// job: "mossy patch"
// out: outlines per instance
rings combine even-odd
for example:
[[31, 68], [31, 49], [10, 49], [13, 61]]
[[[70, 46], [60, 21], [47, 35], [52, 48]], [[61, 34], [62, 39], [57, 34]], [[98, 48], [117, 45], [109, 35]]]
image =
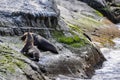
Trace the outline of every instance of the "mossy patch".
[[56, 31], [54, 34], [55, 39], [59, 42], [62, 43], [66, 44], [72, 47], [77, 48], [81, 47], [86, 45], [87, 41], [86, 40], [85, 41], [83, 37], [81, 38], [77, 35], [72, 33], [71, 31], [72, 36], [70, 36], [68, 37], [61, 33], [62, 32]]
[[[87, 44], [89, 44], [88, 40], [84, 37], [86, 36], [83, 36], [83, 32], [78, 26], [70, 24], [71, 23], [67, 23], [67, 24], [70, 28], [71, 29], [67, 32], [71, 34], [72, 35], [65, 36], [64, 32], [60, 31], [56, 31], [52, 32], [53, 36], [58, 42], [63, 43], [75, 48], [79, 48], [86, 45]], [[76, 33], [74, 32], [78, 32], [78, 34]]]
[[57, 39], [59, 37], [64, 36], [63, 32], [61, 31], [52, 31], [52, 33], [51, 33], [54, 38]]
[[16, 59], [15, 63], [18, 67], [22, 69], [25, 68], [25, 63], [21, 61], [17, 60]]
[[101, 26], [102, 24], [98, 21], [92, 18], [83, 16], [84, 17], [82, 17], [77, 21], [81, 22], [79, 23], [85, 25], [82, 27], [88, 28], [86, 29], [97, 27]]
[[103, 14], [96, 10], [95, 11], [95, 12], [98, 16], [103, 17]]
[[[7, 64], [8, 59], [7, 61], [6, 57], [0, 55], [1, 56], [0, 59], [0, 66], [3, 66], [5, 64]], [[2, 67], [0, 67], [0, 68], [1, 68]]]
[[0, 61], [0, 70], [4, 70], [10, 73], [14, 73], [15, 71], [15, 64], [13, 63], [13, 59], [9, 57], [3, 56], [0, 57], [1, 58]]
[[[77, 24], [79, 27], [79, 28], [83, 29], [84, 28], [88, 29], [92, 29], [96, 27], [99, 27], [103, 25], [104, 24], [100, 23], [100, 21], [88, 16], [81, 15], [77, 17], [80, 17], [76, 20], [74, 19], [69, 23], [75, 22], [73, 23], [77, 23]], [[73, 24], [75, 25], [77, 25], [75, 24]], [[100, 15], [100, 14], [99, 13], [99, 15]]]
[[86, 45], [83, 40], [82, 42], [81, 40], [81, 42], [71, 44], [71, 46], [77, 48], [82, 47]]
[[75, 40], [71, 37], [67, 37], [63, 36], [59, 38], [58, 37], [58, 41], [62, 43], [69, 44], [73, 43], [74, 41]]
[[12, 74], [16, 72], [16, 68], [20, 68], [20, 69], [25, 67], [25, 63], [19, 60], [16, 60], [18, 59], [14, 56], [17, 56], [19, 53], [15, 51], [8, 47], [6, 47], [2, 45], [0, 45], [0, 70], [4, 71], [4, 73], [8, 73]]
[[5, 71], [8, 71], [10, 73], [15, 73], [15, 67], [16, 65], [12, 63], [7, 63], [7, 65], [5, 66], [7, 70]]
[[67, 37], [63, 36], [58, 38], [58, 41], [62, 43], [70, 45], [70, 46], [75, 48], [79, 48], [86, 45], [86, 44], [85, 40], [80, 38], [80, 37], [76, 35], [72, 37]]
[[67, 23], [70, 28], [74, 31], [76, 31], [80, 33], [84, 32], [80, 29], [81, 28], [75, 25], [73, 25], [69, 23]]

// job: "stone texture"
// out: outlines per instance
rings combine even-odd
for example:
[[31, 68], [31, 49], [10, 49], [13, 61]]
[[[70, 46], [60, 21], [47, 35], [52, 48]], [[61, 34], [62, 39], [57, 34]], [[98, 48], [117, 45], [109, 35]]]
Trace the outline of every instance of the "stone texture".
[[[16, 35], [20, 35], [24, 33], [29, 28], [31, 28], [32, 31], [40, 33], [37, 31], [39, 30], [41, 32], [46, 33], [41, 35], [50, 37], [49, 34], [49, 30], [53, 30], [51, 29], [52, 27], [50, 26], [56, 26], [57, 24], [57, 19], [59, 15], [59, 11], [56, 6], [55, 2], [52, 0], [36, 0], [32, 1], [32, 0], [31, 1], [27, 0], [20, 0], [16, 1], [12, 0], [6, 1], [7, 0], [2, 0], [0, 3], [0, 34], [3, 35], [9, 35], [11, 36]], [[48, 27], [50, 28], [48, 31]]]
[[[85, 2], [86, 3], [90, 6], [99, 11], [105, 16], [113, 22], [115, 23], [119, 23], [120, 21], [119, 22], [120, 18], [120, 0], [91, 0], [93, 1], [89, 0], [79, 0]], [[96, 4], [97, 4], [97, 5], [96, 6]]]
[[44, 79], [41, 75], [36, 69], [35, 71], [31, 65], [30, 67], [30, 64], [34, 65], [36, 64], [32, 64], [34, 63], [28, 59], [20, 53], [19, 53], [16, 51], [12, 50], [12, 49], [1, 44], [0, 45], [0, 79], [3, 80], [32, 80], [30, 79], [35, 80], [44, 80]]
[[[0, 33], [2, 35], [8, 35], [8, 36], [0, 38], [3, 43], [1, 43], [1, 55], [2, 55], [0, 59], [2, 59], [5, 57], [5, 62], [0, 61], [2, 66], [0, 67], [4, 67], [0, 69], [1, 76], [7, 80], [8, 77], [11, 76], [10, 80], [16, 79], [17, 77], [17, 80], [21, 79], [22, 76], [23, 80], [40, 80], [46, 78], [53, 78], [57, 79], [61, 75], [69, 77], [86, 78], [90, 78], [94, 73], [94, 71], [98, 64], [102, 64], [102, 62], [106, 60], [105, 59], [101, 52], [91, 44], [92, 43], [83, 36], [82, 31], [78, 32], [73, 29], [66, 23], [67, 21], [71, 23], [72, 24], [84, 24], [75, 21], [82, 17], [83, 20], [79, 22], [83, 22], [84, 18], [88, 20], [88, 22], [92, 20], [91, 19], [92, 16], [93, 25], [96, 20], [99, 24], [98, 20], [101, 20], [102, 17], [98, 17], [94, 9], [91, 8], [84, 3], [83, 2], [77, 3], [75, 0], [74, 2], [65, 0], [61, 1], [62, 0], [56, 0], [59, 5], [57, 9], [56, 4], [53, 0], [33, 0], [35, 1], [29, 0], [20, 0], [16, 1], [12, 0], [6, 1], [8, 0], [2, 0], [0, 3]], [[41, 55], [40, 60], [38, 63], [30, 60], [26, 57], [15, 51], [20, 51], [23, 46], [23, 43], [17, 38], [21, 36], [13, 37], [7, 37], [10, 35], [21, 35], [29, 29], [33, 32], [37, 33], [42, 36], [46, 38], [57, 47], [59, 54], [54, 54], [50, 52], [42, 52], [41, 50]], [[58, 42], [56, 38], [63, 36], [68, 37], [68, 36], [73, 37], [74, 35], [78, 35], [81, 40], [87, 40], [83, 42], [85, 43], [85, 45], [81, 47], [76, 48], [66, 44]], [[21, 65], [25, 64], [25, 67], [18, 64], [16, 65], [17, 60], [22, 62]], [[84, 8], [80, 6], [83, 6], [87, 8], [90, 8], [90, 10], [84, 12]], [[8, 48], [3, 49], [2, 45], [8, 46]], [[5, 67], [5, 73], [7, 73], [8, 74], [3, 75], [3, 71]], [[8, 54], [10, 58], [6, 58], [7, 57], [3, 54]], [[58, 8], [61, 10], [61, 17], [59, 12]], [[58, 35], [58, 33], [62, 33], [58, 36], [56, 37], [53, 35]], [[76, 14], [76, 12], [79, 13], [84, 14], [82, 15]], [[11, 64], [13, 64], [12, 68], [11, 69]], [[75, 4], [76, 5], [75, 8], [73, 8]], [[86, 23], [88, 25], [92, 23], [88, 23]], [[9, 65], [10, 64], [7, 65], [7, 63], [12, 63]], [[82, 8], [79, 9], [78, 6]], [[93, 27], [97, 25], [96, 23]], [[68, 3], [67, 5], [64, 3]], [[90, 17], [89, 19], [88, 17], [89, 15]], [[80, 26], [79, 28], [76, 28], [79, 30]], [[10, 67], [10, 69], [6, 68]], [[8, 62], [6, 62], [7, 59]], [[93, 12], [90, 11], [92, 10]], [[87, 18], [86, 17], [88, 14]], [[11, 48], [13, 49], [8, 49]], [[8, 50], [7, 52], [5, 51]]]

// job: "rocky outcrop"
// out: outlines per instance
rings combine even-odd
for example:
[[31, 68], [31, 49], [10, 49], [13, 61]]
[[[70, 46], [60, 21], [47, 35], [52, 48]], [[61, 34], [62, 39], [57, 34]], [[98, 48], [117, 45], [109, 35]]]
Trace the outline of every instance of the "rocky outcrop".
[[0, 44], [0, 79], [3, 80], [44, 80], [44, 78], [38, 70], [40, 68], [37, 68], [37, 65], [33, 62], [28, 59], [24, 56], [8, 47], [4, 46], [5, 45]]
[[[8, 79], [12, 80], [18, 78], [20, 78], [16, 80], [20, 80], [22, 75], [22, 80], [44, 80], [44, 78], [48, 80], [48, 78], [53, 79], [60, 78], [61, 80], [64, 75], [67, 79], [67, 77], [86, 78], [90, 78], [94, 73], [95, 68], [99, 67], [98, 65], [104, 63], [102, 62], [106, 60], [105, 59], [101, 52], [83, 35], [83, 31], [81, 30], [86, 30], [91, 31], [95, 29], [97, 30], [96, 26], [103, 26], [103, 22], [99, 23], [103, 17], [97, 15], [101, 15], [100, 13], [96, 14], [98, 13], [93, 9], [88, 6], [84, 3], [80, 2], [78, 3], [76, 1], [72, 2], [69, 0], [55, 0], [58, 4], [58, 8], [56, 7], [56, 3], [52, 0], [36, 0], [32, 1], [28, 0], [19, 0], [15, 1], [11, 0], [7, 1], [6, 0], [2, 0], [0, 3], [1, 4], [0, 11], [0, 34], [5, 36], [6, 35], [21, 35], [29, 29], [33, 32], [37, 33], [42, 36], [46, 38], [53, 44], [54, 44], [57, 49], [59, 54], [54, 54], [48, 51], [46, 52], [41, 52], [40, 62], [34, 62], [30, 60], [26, 57], [19, 53], [19, 52], [23, 46], [23, 44], [18, 38], [18, 36], [8, 37], [9, 36], [4, 37], [0, 36], [1, 42], [4, 42], [0, 44], [1, 48], [1, 55], [2, 55], [0, 59], [3, 59], [5, 56], [5, 59], [2, 64], [2, 61], [0, 64], [3, 68], [0, 69], [1, 76], [3, 76], [3, 79], [7, 79], [10, 75], [11, 76], [13, 77]], [[90, 8], [90, 10], [86, 12], [84, 7]], [[5, 47], [5, 51], [3, 45], [8, 46], [8, 48]], [[61, 12], [61, 17], [58, 9], [59, 8]], [[83, 6], [79, 10], [78, 6]], [[90, 24], [92, 24], [92, 28], [89, 28]], [[106, 23], [103, 27], [107, 27]], [[6, 55], [10, 55], [7, 58], [6, 57]], [[65, 4], [67, 3], [68, 5]], [[74, 4], [74, 9], [73, 7]], [[5, 71], [5, 76], [4, 74]], [[17, 76], [20, 75], [19, 77]]]
[[[68, 27], [74, 30], [79, 33], [79, 32], [81, 33], [83, 31], [94, 41], [102, 43], [103, 45], [107, 43], [110, 43], [110, 45], [114, 45], [114, 44], [111, 39], [116, 38], [114, 37], [118, 37], [120, 36], [120, 32], [119, 31], [117, 27], [116, 29], [115, 23], [114, 25], [111, 21], [104, 17], [105, 16], [98, 11], [92, 8], [88, 5], [85, 3], [88, 3], [93, 2], [95, 7], [101, 4], [96, 5], [97, 3], [95, 5], [94, 1], [96, 0], [89, 1], [91, 0], [73, 0], [75, 1], [67, 0], [56, 0], [58, 7], [59, 8], [61, 13], [60, 15], [62, 20], [66, 22], [65, 23], [69, 26]], [[64, 25], [63, 24], [59, 22], [60, 25]], [[111, 15], [110, 17], [112, 17]], [[83, 1], [85, 2], [82, 2]]]
[[[83, 78], [91, 78], [94, 73], [94, 69], [99, 67], [96, 66], [99, 66], [100, 68], [100, 66], [105, 60], [104, 56], [102, 55], [100, 51], [98, 51], [95, 47], [88, 45], [84, 46], [86, 47], [76, 49], [70, 48], [63, 48], [60, 53], [61, 54], [56, 55], [52, 55], [48, 54], [42, 58], [40, 60], [38, 64], [40, 67], [41, 65], [41, 70], [44, 71], [45, 75], [46, 75], [51, 78], [54, 79], [55, 77], [55, 79], [59, 78], [61, 79], [64, 78], [60, 76], [66, 76], [65, 80], [66, 79], [68, 78], [66, 77], [80, 78], [78, 79]], [[72, 49], [72, 53], [71, 51]]]
[[119, 19], [120, 21], [120, 0], [91, 0], [93, 1], [87, 0], [79, 0], [85, 2], [86, 3], [90, 6], [99, 11], [105, 16], [113, 22], [116, 23], [120, 23]]
[[[76, 48], [72, 47], [69, 45], [63, 44], [56, 42], [54, 42], [58, 50], [59, 54], [54, 54], [48, 51], [46, 52], [41, 52], [40, 56], [40, 61], [38, 62], [34, 62], [29, 59], [18, 52], [22, 49], [23, 43], [19, 41], [19, 38], [13, 37], [9, 37], [12, 39], [8, 40], [10, 38], [6, 37], [1, 37], [1, 40], [4, 42], [0, 44], [1, 59], [1, 63], [0, 64], [2, 68], [0, 68], [0, 75], [3, 76], [2, 79], [6, 79], [7, 80], [8, 76], [9, 78], [10, 76], [9, 80], [17, 79], [18, 80], [22, 78], [24, 80], [42, 80], [47, 79], [45, 80], [52, 79], [60, 79], [64, 78], [67, 79], [71, 77], [72, 78], [91, 78], [94, 73], [95, 68], [99, 68], [105, 59], [101, 52], [96, 48], [92, 45], [88, 43], [86, 43], [86, 45], [80, 48]], [[2, 74], [6, 73], [5, 74], [5, 75]], [[13, 77], [10, 77], [11, 75]], [[3, 71], [4, 69], [4, 73]], [[9, 47], [6, 47], [7, 46]], [[18, 76], [19, 75], [21, 76]]]
[[23, 0], [15, 1], [12, 0], [8, 1], [4, 0], [0, 2], [1, 6], [0, 4], [0, 34], [3, 35], [8, 35], [12, 36], [15, 35], [19, 35], [23, 34], [29, 27], [32, 31], [37, 32], [38, 32], [38, 30], [44, 33], [45, 34], [40, 34], [44, 36], [50, 37], [49, 31], [52, 30], [51, 27], [52, 26], [56, 26], [57, 24], [57, 19], [59, 15], [59, 11], [56, 6], [55, 2], [51, 0], [44, 0], [46, 1], [40, 0], [31, 1], [27, 0]]

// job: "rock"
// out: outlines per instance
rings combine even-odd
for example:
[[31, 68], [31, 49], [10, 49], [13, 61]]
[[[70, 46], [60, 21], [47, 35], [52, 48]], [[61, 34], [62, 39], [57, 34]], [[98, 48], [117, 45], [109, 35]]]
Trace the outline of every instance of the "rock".
[[[79, 36], [83, 30], [83, 33], [89, 34], [89, 35], [93, 41], [99, 42], [101, 43], [105, 42], [106, 43], [112, 39], [116, 37], [119, 37], [120, 32], [117, 27], [116, 29], [115, 23], [114, 25], [111, 21], [104, 17], [104, 15], [99, 12], [99, 10], [91, 8], [93, 6], [90, 6], [86, 3], [92, 4], [90, 5], [94, 4], [94, 6], [99, 8], [99, 7], [104, 5], [104, 0], [92, 0], [94, 1], [86, 0], [73, 0], [75, 1], [67, 0], [56, 0], [58, 7], [59, 10], [60, 8], [60, 12], [61, 14], [60, 15], [62, 20], [66, 22], [65, 23], [69, 26], [67, 26], [69, 30], [74, 30], [74, 33], [78, 34]], [[59, 23], [59, 25], [63, 25], [63, 23]], [[76, 13], [74, 10], [74, 9], [78, 11]], [[110, 35], [115, 35], [113, 36], [108, 36]], [[112, 18], [111, 15], [110, 17]], [[101, 1], [101, 5], [100, 3]], [[97, 4], [99, 5], [96, 5]]]
[[[105, 59], [104, 57], [96, 48], [89, 45], [81, 49], [79, 49], [75, 51], [74, 50], [74, 49], [72, 50], [77, 53], [70, 53], [72, 52], [70, 51], [69, 50], [64, 48], [60, 54], [56, 55], [47, 54], [46, 56], [42, 57], [41, 58], [38, 65], [42, 67], [42, 70], [44, 70], [46, 75], [50, 77], [54, 77], [58, 78], [60, 74], [61, 75], [62, 75], [70, 77], [82, 78], [84, 75], [84, 79], [86, 76], [86, 78], [90, 77], [88, 78], [92, 77], [92, 76], [94, 73], [94, 69], [97, 65], [95, 64], [102, 64], [102, 63]], [[88, 59], [86, 61], [86, 54], [87, 56]], [[84, 57], [81, 57], [82, 56]]]
[[93, 32], [94, 33], [90, 33], [95, 36], [100, 37], [100, 34], [97, 34]]
[[[17, 52], [15, 52], [21, 50], [15, 50], [17, 49], [21, 49], [23, 44], [24, 43], [20, 43], [20, 40], [19, 42], [18, 38], [13, 37], [12, 36], [10, 40], [6, 40], [10, 38], [6, 37], [1, 37], [1, 40], [5, 41], [3, 42], [5, 43], [1, 43], [1, 45], [10, 47], [9, 48], [7, 50], [5, 47], [5, 51], [4, 49], [0, 49], [0, 50], [4, 51], [3, 54], [1, 57], [4, 57], [6, 53], [6, 49], [7, 51], [8, 50], [7, 54], [10, 54], [10, 56], [13, 60], [15, 62], [20, 60], [22, 62], [21, 65], [27, 64], [25, 65], [28, 65], [24, 68], [21, 69], [28, 69], [23, 72], [26, 73], [26, 75], [23, 75], [23, 80], [26, 79], [26, 80], [29, 79], [29, 77], [32, 76], [33, 80], [38, 80], [35, 78], [37, 77], [39, 77], [35, 74], [39, 73], [39, 76], [44, 79], [45, 78], [50, 79], [48, 78], [55, 79], [59, 78], [63, 79], [60, 77], [59, 76], [60, 74], [66, 76], [66, 78], [69, 77], [75, 78], [73, 77], [80, 78], [91, 78], [94, 73], [95, 67], [99, 65], [97, 64], [102, 64], [102, 63], [105, 59], [103, 55], [95, 47], [90, 44], [85, 46], [81, 48], [75, 48], [67, 46], [66, 47], [61, 44], [57, 42], [55, 42], [56, 47], [58, 48], [59, 54], [54, 54], [48, 51], [46, 52], [41, 52], [41, 54], [40, 61], [37, 63], [30, 60], [28, 58]], [[19, 72], [15, 72], [17, 73], [13, 73], [13, 78], [9, 79], [11, 80], [19, 74], [20, 76]], [[37, 76], [35, 77], [33, 76], [35, 75], [31, 75], [32, 73], [32, 72], [29, 71], [34, 71], [37, 73], [33, 73]], [[28, 78], [24, 78], [27, 75], [28, 75]], [[9, 70], [4, 70], [7, 72], [9, 72]], [[0, 69], [0, 73], [1, 72], [3, 69]], [[8, 75], [4, 76], [7, 77], [8, 77]], [[9, 50], [9, 49], [10, 48], [12, 48], [12, 49]], [[16, 65], [15, 63], [12, 64]], [[13, 52], [11, 53], [10, 53], [11, 51]], [[6, 63], [3, 64], [6, 65]], [[10, 66], [9, 64], [8, 67]], [[19, 68], [14, 68], [17, 69]], [[30, 66], [30, 70], [29, 68]], [[17, 78], [19, 78], [18, 76]], [[8, 59], [9, 61], [9, 58]]]
[[[59, 11], [56, 6], [55, 2], [51, 0], [44, 0], [46, 1], [40, 0], [41, 1], [37, 0], [33, 1], [26, 0], [28, 1], [24, 0], [14, 1], [12, 0], [8, 1], [4, 0], [0, 2], [0, 34], [3, 35], [9, 35], [11, 36], [16, 35], [20, 35], [24, 33], [29, 27], [32, 31], [40, 33], [41, 32], [45, 33], [46, 34], [42, 34], [42, 35], [50, 37], [49, 30], [51, 30], [52, 26], [56, 26], [57, 24], [57, 19], [60, 13], [59, 12]], [[39, 32], [38, 31], [39, 29]]]
[[31, 62], [33, 61], [31, 61], [24, 56], [22, 54], [15, 51], [8, 47], [3, 46], [5, 45], [0, 44], [0, 54], [1, 52], [0, 57], [0, 79], [3, 80], [14, 80], [12, 79], [18, 80], [22, 80], [20, 79], [25, 80], [31, 80], [29, 79], [36, 80], [44, 80], [43, 76], [38, 72], [31, 66], [30, 65], [30, 64], [35, 65]]
[[[95, 67], [99, 65], [97, 64], [102, 64], [105, 59], [104, 57], [99, 50], [92, 45], [83, 34], [83, 33], [80, 27], [82, 25], [83, 28], [86, 29], [94, 30], [93, 28], [97, 28], [95, 27], [101, 25], [104, 27], [102, 23], [98, 22], [102, 17], [98, 16], [95, 12], [95, 10], [91, 8], [84, 3], [76, 0], [75, 1], [67, 0], [56, 0], [57, 4], [58, 4], [58, 8], [56, 7], [56, 3], [52, 0], [36, 0], [32, 1], [26, 0], [19, 0], [15, 1], [11, 0], [10, 1], [2, 0], [0, 3], [0, 31], [1, 35], [21, 35], [29, 29], [33, 32], [35, 32], [42, 36], [46, 38], [52, 43], [54, 43], [58, 50], [59, 54], [53, 54], [50, 52], [42, 52], [41, 50], [41, 57], [39, 63], [31, 61], [26, 57], [15, 51], [19, 51], [23, 46], [23, 43], [20, 42], [22, 41], [16, 40], [19, 36], [15, 37], [15, 36], [13, 38], [8, 36], [4, 37], [0, 36], [2, 41], [3, 41], [2, 46], [3, 44], [15, 50], [8, 49], [1, 47], [1, 55], [2, 55], [0, 59], [2, 59], [5, 57], [5, 62], [0, 64], [1, 65], [3, 65], [0, 69], [1, 76], [6, 79], [8, 78], [11, 80], [14, 78], [18, 80], [20, 79], [21, 80], [21, 75], [23, 79], [24, 80], [41, 80], [45, 78], [49, 79], [49, 78], [53, 79], [60, 78], [59, 75], [61, 74], [64, 76], [70, 77], [85, 78], [91, 78], [94, 73]], [[25, 67], [19, 64], [19, 59], [22, 63], [20, 64], [25, 64]], [[7, 54], [11, 57], [6, 57], [7, 56], [3, 54]], [[88, 11], [85, 11], [85, 8], [88, 8]], [[61, 15], [58, 9], [59, 8], [61, 12]], [[10, 66], [10, 69], [5, 68]], [[13, 64], [12, 65], [12, 66], [8, 64], [7, 63]], [[4, 72], [8, 74], [3, 75]], [[9, 76], [13, 76], [10, 79]], [[16, 65], [17, 60], [18, 64]]]
[[[94, 0], [90, 1], [86, 0], [79, 0], [82, 1], [86, 3], [90, 6], [99, 11], [105, 16], [113, 22], [115, 23], [119, 23], [120, 21], [119, 22], [120, 18], [120, 0]], [[97, 4], [97, 5], [96, 6], [96, 4]]]

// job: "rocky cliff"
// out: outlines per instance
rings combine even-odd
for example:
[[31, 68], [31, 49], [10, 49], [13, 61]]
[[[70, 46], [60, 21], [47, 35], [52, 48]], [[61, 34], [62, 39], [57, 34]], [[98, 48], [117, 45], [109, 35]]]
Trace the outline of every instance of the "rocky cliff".
[[85, 2], [86, 3], [90, 6], [99, 11], [105, 16], [113, 22], [116, 23], [120, 23], [119, 19], [120, 21], [120, 0], [91, 0], [93, 1], [87, 0], [79, 0]]
[[[59, 8], [61, 12], [61, 16], [60, 14], [62, 20], [66, 22], [65, 23], [69, 25], [70, 27], [71, 28], [78, 31], [79, 33], [80, 30], [85, 32], [93, 41], [102, 43], [103, 45], [107, 45], [104, 43], [111, 43], [108, 45], [112, 45], [114, 44], [111, 39], [115, 38], [116, 37], [120, 36], [119, 31], [116, 27], [115, 24], [113, 24], [110, 20], [109, 21], [105, 15], [104, 17], [104, 13], [103, 15], [97, 8], [96, 10], [92, 8], [87, 4], [87, 1], [88, 1], [89, 4], [89, 2], [93, 2], [94, 4], [94, 1], [93, 1], [87, 0], [83, 0], [84, 1], [86, 1], [86, 3], [83, 2], [78, 0], [79, 1], [75, 0], [74, 1], [68, 0], [60, 0], [62, 1], [56, 0], [58, 4], [58, 8]], [[99, 5], [94, 5], [95, 7]], [[111, 15], [110, 17], [112, 17]], [[79, 31], [78, 30], [79, 27]]]
[[[29, 0], [19, 0], [15, 1], [13, 0], [5, 1], [7, 0], [2, 0], [0, 3], [0, 32], [1, 36], [0, 41], [1, 39], [0, 50], [1, 55], [0, 60], [1, 58], [0, 65], [1, 65], [0, 70], [0, 79], [11, 80], [15, 79], [20, 80], [33, 80], [56, 79], [83, 78], [91, 78], [94, 73], [95, 68], [99, 68], [102, 64], [105, 59], [101, 52], [100, 52], [99, 48], [92, 44], [91, 40], [98, 41], [109, 41], [115, 36], [119, 36], [118, 31], [114, 24], [107, 19], [103, 17], [103, 16], [100, 12], [95, 10], [89, 6], [87, 4], [77, 0], [72, 1], [70, 0], [33, 0], [35, 1]], [[45, 52], [41, 51], [41, 55], [40, 60], [41, 61], [37, 62], [32, 61], [20, 53], [20, 49], [21, 50], [23, 46], [23, 42], [20, 41], [20, 36], [22, 36], [24, 32], [28, 31], [29, 28], [32, 32], [33, 32], [38, 34], [47, 39], [53, 44], [54, 44], [57, 49], [59, 53], [60, 54], [54, 54], [48, 51]], [[110, 34], [110, 37], [105, 39], [106, 40], [102, 39]], [[112, 31], [108, 31], [107, 34], [105, 30], [110, 30], [108, 29], [112, 28]]]

